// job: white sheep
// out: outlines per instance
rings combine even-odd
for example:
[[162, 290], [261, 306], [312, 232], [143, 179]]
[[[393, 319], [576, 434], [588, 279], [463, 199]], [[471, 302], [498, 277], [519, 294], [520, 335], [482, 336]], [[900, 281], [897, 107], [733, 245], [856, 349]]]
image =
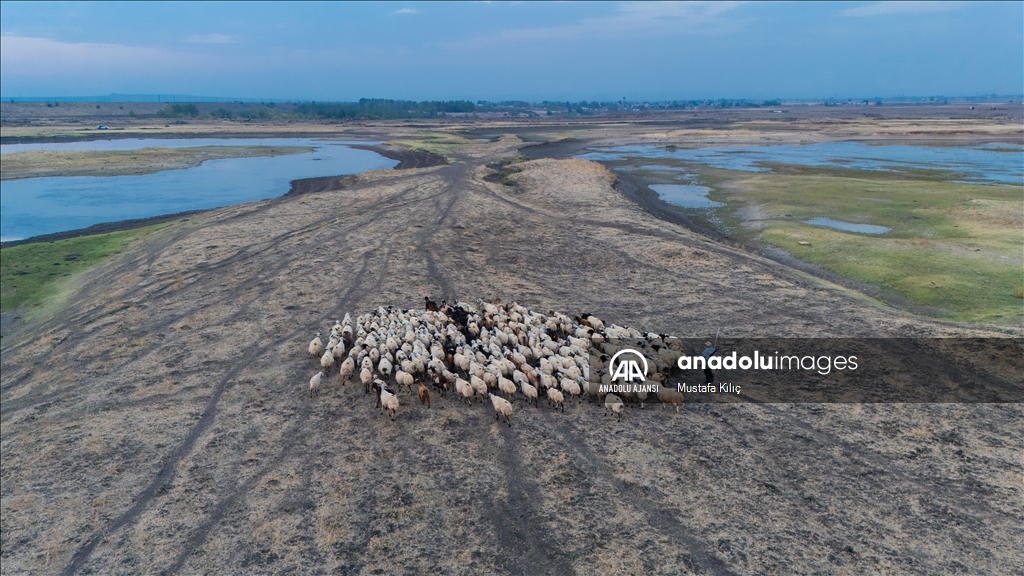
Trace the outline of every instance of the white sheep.
[[373, 374], [371, 370], [365, 367], [361, 369], [360, 375], [360, 379], [364, 387], [365, 394], [369, 392], [373, 381]]
[[459, 377], [457, 377], [455, 381], [455, 387], [457, 392], [471, 405], [471, 399], [474, 394], [474, 391], [470, 383]]
[[500, 391], [504, 394], [506, 398], [510, 398], [514, 395], [516, 391], [516, 387], [512, 380], [507, 379], [503, 376], [498, 376], [498, 387]]
[[403, 370], [399, 370], [395, 372], [395, 379], [398, 384], [407, 387], [411, 391], [412, 386], [416, 380], [413, 375]]
[[581, 392], [580, 386], [576, 381], [569, 378], [563, 378], [560, 382], [561, 389], [572, 397], [574, 398], [579, 396]]
[[319, 357], [321, 354], [323, 346], [322, 342], [320, 338], [320, 334], [321, 333], [317, 332], [315, 337], [309, 344], [308, 349], [311, 356], [315, 358]]
[[454, 365], [465, 373], [468, 373], [470, 369], [470, 359], [461, 353], [456, 353], [454, 356]]
[[504, 417], [509, 427], [511, 426], [510, 417], [512, 414], [512, 404], [507, 400], [488, 392], [488, 396], [491, 400], [496, 413], [496, 420], [500, 417]]
[[355, 362], [352, 357], [347, 357], [342, 363], [340, 369], [340, 375], [343, 380], [346, 380], [350, 378], [354, 372], [355, 366]]
[[309, 384], [309, 396], [312, 397], [315, 395], [319, 396], [319, 389], [321, 380], [325, 374], [321, 371], [316, 374], [310, 379]]
[[385, 357], [382, 357], [379, 362], [377, 367], [379, 372], [386, 378], [390, 376], [393, 367], [391, 362]]
[[657, 393], [657, 396], [663, 404], [668, 404], [670, 403], [674, 405], [677, 412], [678, 412], [681, 405], [684, 401], [684, 395], [676, 389], [659, 386]]
[[380, 388], [381, 392], [381, 399], [380, 397], [382, 411], [388, 411], [392, 420], [393, 420], [396, 414], [399, 404], [397, 396], [388, 391], [385, 387], [381, 386]]
[[334, 364], [335, 360], [333, 355], [330, 350], [325, 351], [320, 359], [320, 363], [321, 367], [325, 373], [329, 373], [331, 368]]
[[558, 390], [554, 388], [547, 388], [547, 395], [549, 402], [553, 404], [557, 408], [561, 408], [562, 412], [564, 412], [564, 397], [562, 393]]
[[610, 410], [615, 413], [618, 421], [620, 418], [624, 405], [623, 400], [615, 394], [608, 394], [605, 398], [605, 410], [606, 414]]
[[485, 382], [480, 378], [475, 375], [470, 375], [470, 384], [473, 390], [478, 394], [485, 397], [488, 393], [488, 388]]
[[526, 397], [528, 402], [532, 400], [536, 406], [538, 402], [538, 392], [537, 388], [525, 381], [520, 384], [522, 393]]

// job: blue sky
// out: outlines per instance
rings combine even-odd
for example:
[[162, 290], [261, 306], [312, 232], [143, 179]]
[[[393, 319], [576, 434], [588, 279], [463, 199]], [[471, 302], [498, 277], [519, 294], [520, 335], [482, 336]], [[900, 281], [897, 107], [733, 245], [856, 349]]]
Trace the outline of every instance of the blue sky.
[[378, 97], [406, 99], [645, 100], [723, 98], [853, 98], [942, 95], [1021, 94], [1024, 90], [1024, 3], [927, 2], [771, 3], [534, 3], [530, 2], [390, 3], [34, 3], [0, 2], [0, 93], [4, 96], [78, 96], [110, 94], [181, 94], [259, 98], [338, 100]]

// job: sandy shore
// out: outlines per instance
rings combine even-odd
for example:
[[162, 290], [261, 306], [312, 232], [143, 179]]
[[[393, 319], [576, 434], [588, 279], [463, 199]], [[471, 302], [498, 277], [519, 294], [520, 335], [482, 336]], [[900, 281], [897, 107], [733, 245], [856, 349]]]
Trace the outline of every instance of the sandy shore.
[[[616, 177], [596, 162], [543, 158], [522, 163], [509, 186], [487, 180], [493, 166], [520, 154], [521, 139], [508, 136], [462, 148], [451, 165], [363, 173], [339, 186], [312, 186], [305, 193], [204, 212], [167, 227], [82, 278], [63, 309], [4, 336], [1, 357], [3, 573], [220, 572], [226, 565], [239, 572], [502, 574], [1011, 573], [1022, 564], [1020, 504], [1024, 499], [1020, 405], [689, 405], [679, 411], [630, 408], [619, 424], [588, 403], [570, 404], [564, 414], [516, 402], [512, 428], [495, 424], [491, 408], [441, 397], [429, 411], [404, 392], [396, 420], [379, 416], [361, 387], [331, 377], [319, 399], [308, 399], [305, 386], [316, 365], [305, 351], [311, 335], [344, 315], [386, 305], [419, 307], [424, 297], [517, 301], [535, 310], [591, 311], [608, 321], [686, 336], [926, 337], [1022, 336], [1018, 329], [938, 323], [890, 308], [849, 289], [706, 237], [650, 212], [615, 187]], [[623, 140], [635, 138], [645, 127], [624, 126]]]

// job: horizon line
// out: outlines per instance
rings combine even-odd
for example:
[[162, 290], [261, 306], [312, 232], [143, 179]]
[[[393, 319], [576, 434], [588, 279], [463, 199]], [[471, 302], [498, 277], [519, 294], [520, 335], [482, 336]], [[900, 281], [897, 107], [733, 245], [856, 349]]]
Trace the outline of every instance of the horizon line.
[[463, 102], [480, 103], [522, 102], [533, 104], [570, 102], [633, 103], [742, 101], [761, 102], [778, 100], [783, 104], [787, 102], [806, 102], [829, 101], [838, 102], [883, 100], [887, 101], [906, 101], [919, 100], [925, 102], [934, 99], [954, 100], [1001, 99], [1012, 98], [1024, 101], [1024, 93], [1012, 94], [986, 93], [971, 95], [949, 95], [939, 94], [896, 96], [790, 97], [715, 97], [693, 98], [627, 99], [610, 100], [588, 99], [558, 99], [528, 100], [513, 98], [499, 100], [459, 98], [449, 99], [415, 99], [376, 97], [364, 97], [354, 100], [336, 99], [236, 97], [191, 95], [185, 94], [130, 94], [112, 93], [105, 95], [73, 96], [14, 96], [0, 95], [0, 101], [7, 103], [29, 102], [128, 103], [313, 103], [353, 103], [362, 100], [384, 100], [414, 102]]

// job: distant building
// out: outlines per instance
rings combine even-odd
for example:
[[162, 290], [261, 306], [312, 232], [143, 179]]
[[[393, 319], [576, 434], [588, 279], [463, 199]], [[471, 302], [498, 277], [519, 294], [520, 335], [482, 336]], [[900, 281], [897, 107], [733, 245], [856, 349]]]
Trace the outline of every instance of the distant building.
[[99, 130], [107, 130], [109, 129], [108, 126], [104, 125], [100, 124], [102, 125], [97, 125], [96, 129]]

